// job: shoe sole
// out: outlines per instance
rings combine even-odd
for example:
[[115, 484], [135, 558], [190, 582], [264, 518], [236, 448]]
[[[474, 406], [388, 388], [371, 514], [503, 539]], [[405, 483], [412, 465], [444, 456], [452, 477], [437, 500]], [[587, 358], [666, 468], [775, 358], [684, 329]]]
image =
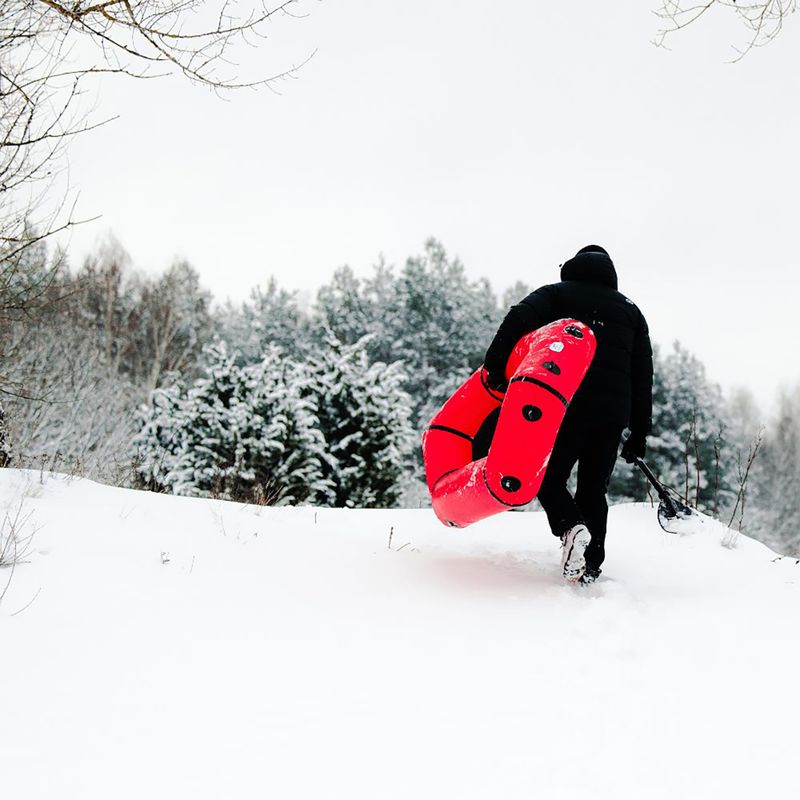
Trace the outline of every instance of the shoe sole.
[[585, 572], [586, 566], [584, 554], [591, 540], [591, 536], [587, 529], [583, 529], [575, 534], [571, 547], [564, 561], [563, 571], [563, 575], [566, 580], [573, 583], [579, 581]]

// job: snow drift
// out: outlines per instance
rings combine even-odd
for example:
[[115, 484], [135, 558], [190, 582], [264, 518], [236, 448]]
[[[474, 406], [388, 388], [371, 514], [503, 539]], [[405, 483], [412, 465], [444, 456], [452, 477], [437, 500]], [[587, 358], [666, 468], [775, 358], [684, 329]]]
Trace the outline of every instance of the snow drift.
[[795, 769], [800, 566], [741, 536], [732, 548], [721, 545], [726, 531], [710, 521], [680, 537], [659, 530], [653, 508], [631, 504], [611, 509], [604, 578], [592, 587], [570, 587], [559, 578], [557, 544], [541, 514], [509, 513], [462, 531], [443, 529], [430, 510], [370, 511], [259, 507], [134, 492], [48, 474], [0, 469], [0, 503], [4, 509], [23, 508], [35, 537], [26, 563], [0, 570], [0, 590], [11, 580], [0, 605], [0, 790], [5, 798], [379, 798], [714, 798], [798, 795], [800, 779]]

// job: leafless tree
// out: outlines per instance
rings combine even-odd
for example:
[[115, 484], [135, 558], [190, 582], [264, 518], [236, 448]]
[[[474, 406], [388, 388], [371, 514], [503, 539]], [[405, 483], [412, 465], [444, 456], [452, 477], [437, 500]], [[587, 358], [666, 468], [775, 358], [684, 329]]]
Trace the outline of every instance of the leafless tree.
[[11, 376], [14, 371], [11, 364], [20, 352], [32, 346], [26, 334], [41, 316], [47, 313], [69, 292], [69, 288], [62, 279], [65, 263], [64, 253], [59, 249], [50, 254], [44, 240], [40, 238], [27, 247], [20, 249], [13, 257], [7, 258], [0, 257], [0, 400], [5, 397], [26, 397], [25, 387]]
[[[104, 74], [149, 78], [174, 73], [218, 93], [245, 87], [275, 87], [279, 81], [293, 76], [302, 63], [275, 75], [239, 75], [234, 61], [239, 48], [260, 45], [276, 17], [298, 17], [299, 0], [71, 0], [0, 0], [0, 396], [24, 400], [29, 393], [23, 384], [29, 377], [16, 374], [16, 384], [8, 380], [9, 345], [34, 349], [21, 330], [41, 310], [72, 291], [61, 279], [62, 254], [47, 255], [46, 238], [80, 223], [65, 176], [65, 152], [72, 139], [110, 120], [97, 117], [82, 97], [95, 79]], [[197, 349], [191, 334], [187, 339], [170, 309], [160, 318], [153, 317], [151, 337], [158, 356], [150, 367], [149, 382], [156, 383], [162, 371], [183, 362], [172, 353]], [[114, 372], [108, 351], [103, 363]], [[172, 277], [179, 280], [183, 274], [176, 266]], [[41, 384], [39, 373], [31, 382]]]
[[0, 401], [0, 468], [8, 466], [11, 461], [11, 451], [10, 444], [8, 440], [8, 434], [6, 422], [5, 411]]
[[[736, 498], [728, 525], [729, 531], [725, 544], [732, 547], [736, 542], [738, 535], [743, 529], [748, 496], [748, 486], [752, 469], [763, 443], [764, 431], [763, 427], [758, 430], [748, 448], [747, 454], [738, 453], [737, 464], [738, 489]], [[735, 532], [733, 526], [738, 513], [738, 525]]]
[[273, 76], [239, 76], [234, 61], [239, 46], [254, 46], [264, 39], [270, 24], [277, 16], [299, 16], [293, 12], [300, 0], [275, 0], [275, 6], [264, 0], [79, 0], [0, 0], [0, 311], [8, 300], [1, 289], [25, 273], [17, 257], [42, 239], [80, 222], [59, 174], [65, 148], [73, 138], [109, 120], [95, 119], [81, 98], [91, 79], [103, 73], [149, 78], [173, 72], [217, 92], [246, 87], [274, 87], [278, 81], [293, 76], [300, 64]]
[[203, 347], [211, 338], [213, 323], [210, 312], [211, 296], [201, 285], [196, 270], [186, 261], [177, 261], [160, 276], [151, 277], [133, 269], [128, 254], [113, 237], [101, 247], [96, 255], [87, 259], [75, 276], [75, 290], [67, 306], [77, 325], [85, 327], [96, 342], [97, 349], [103, 353], [104, 361], [112, 371], [139, 385], [144, 385], [148, 392], [156, 387], [164, 373], [178, 371], [190, 376]]
[[30, 333], [15, 326], [14, 331], [27, 343], [26, 347], [16, 348], [14, 357], [8, 361], [8, 379], [12, 386], [24, 386], [24, 392], [10, 393], [5, 400], [10, 441], [13, 445], [13, 465], [21, 468], [57, 470], [110, 481], [117, 470], [124, 476], [129, 442], [134, 432], [133, 411], [145, 398], [143, 387], [132, 383], [118, 373], [92, 338], [68, 314], [61, 313], [32, 326]]
[[741, 21], [748, 33], [744, 46], [734, 48], [736, 53], [734, 61], [738, 61], [752, 49], [769, 43], [781, 32], [787, 17], [796, 10], [796, 0], [766, 0], [766, 2], [754, 2], [747, 0], [701, 0], [697, 2], [681, 0], [664, 0], [656, 12], [664, 26], [657, 35], [654, 43], [663, 47], [672, 34], [688, 27], [713, 10], [721, 8], [734, 14]]

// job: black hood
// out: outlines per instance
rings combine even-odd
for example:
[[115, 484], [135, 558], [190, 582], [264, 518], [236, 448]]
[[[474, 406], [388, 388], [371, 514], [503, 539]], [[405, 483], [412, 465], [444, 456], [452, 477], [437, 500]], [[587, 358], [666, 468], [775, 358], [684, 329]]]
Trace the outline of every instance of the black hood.
[[561, 279], [605, 285], [616, 290], [618, 286], [617, 276], [613, 262], [607, 253], [600, 248], [596, 250], [582, 250], [574, 257], [564, 263], [561, 268]]

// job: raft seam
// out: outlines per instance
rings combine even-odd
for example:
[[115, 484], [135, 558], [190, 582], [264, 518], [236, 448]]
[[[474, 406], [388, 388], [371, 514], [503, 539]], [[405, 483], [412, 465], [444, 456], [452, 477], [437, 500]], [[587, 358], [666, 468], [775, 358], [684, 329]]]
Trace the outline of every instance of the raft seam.
[[445, 426], [433, 424], [428, 426], [427, 430], [437, 430], [450, 433], [456, 435], [469, 441], [473, 443], [473, 437], [463, 432], [456, 429]]
[[517, 376], [512, 379], [510, 383], [521, 382], [529, 382], [541, 387], [559, 399], [565, 407], [568, 407], [569, 401], [558, 391], [546, 383], [538, 379], [527, 376]]

